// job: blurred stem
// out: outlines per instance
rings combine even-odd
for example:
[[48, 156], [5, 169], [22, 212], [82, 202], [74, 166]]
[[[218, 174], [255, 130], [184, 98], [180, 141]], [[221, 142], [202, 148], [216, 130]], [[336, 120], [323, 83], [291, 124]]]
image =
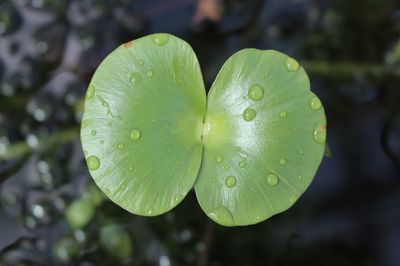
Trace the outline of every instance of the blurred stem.
[[209, 257], [209, 255], [211, 248], [214, 235], [215, 224], [214, 223], [211, 219], [208, 219], [206, 225], [204, 234], [203, 239], [204, 246], [204, 250], [199, 254], [197, 266], [204, 266], [208, 265]]
[[334, 78], [340, 76], [345, 77], [349, 77], [353, 76], [357, 74], [366, 74], [379, 79], [383, 78], [387, 78], [389, 76], [400, 78], [400, 67], [390, 66], [380, 64], [376, 64], [351, 62], [329, 62], [317, 60], [303, 60], [302, 63], [304, 67], [308, 72], [313, 73], [317, 75], [326, 76]]
[[53, 134], [49, 136], [44, 137], [38, 141], [38, 144], [34, 147], [29, 146], [26, 141], [22, 141], [9, 146], [4, 152], [0, 154], [0, 161], [12, 159], [18, 157], [24, 156], [30, 154], [34, 152], [38, 152], [46, 150], [56, 145], [58, 145], [71, 140], [77, 137], [79, 132], [78, 127], [74, 127], [70, 128], [64, 129]]

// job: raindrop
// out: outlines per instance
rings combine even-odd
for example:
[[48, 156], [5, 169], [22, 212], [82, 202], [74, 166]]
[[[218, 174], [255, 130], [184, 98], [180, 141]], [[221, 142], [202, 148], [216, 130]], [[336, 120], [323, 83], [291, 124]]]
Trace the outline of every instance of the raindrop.
[[283, 159], [280, 159], [279, 163], [283, 166], [284, 164], [285, 166], [287, 162], [285, 158], [281, 158]]
[[218, 155], [216, 158], [216, 162], [218, 163], [222, 163], [223, 161], [223, 156], [222, 155]]
[[325, 144], [326, 138], [326, 125], [320, 124], [318, 124], [315, 128], [313, 132], [313, 137], [315, 141], [321, 144]]
[[255, 101], [260, 100], [262, 97], [263, 99], [264, 92], [263, 88], [259, 85], [254, 85], [250, 87], [248, 93], [249, 98]]
[[130, 136], [131, 140], [135, 141], [139, 140], [141, 136], [141, 132], [137, 129], [133, 129], [132, 131], [131, 129]]
[[177, 194], [177, 196], [176, 194], [174, 198], [175, 202], [179, 202], [182, 201], [183, 197], [181, 194]]
[[151, 78], [152, 76], [153, 78], [153, 71], [152, 70], [148, 70], [146, 73], [146, 76]]
[[314, 110], [318, 110], [320, 109], [322, 105], [320, 99], [318, 97], [314, 96], [310, 101], [310, 107]]
[[81, 126], [82, 129], [86, 128], [87, 124], [86, 121], [82, 121]]
[[301, 155], [305, 154], [303, 153], [305, 152], [301, 149], [297, 152]]
[[227, 164], [224, 165], [224, 170], [226, 170], [226, 171], [230, 169], [230, 166]]
[[123, 143], [119, 143], [118, 145], [117, 143], [117, 148], [119, 149], [123, 149], [125, 147]]
[[285, 65], [288, 71], [293, 72], [298, 70], [300, 66], [298, 62], [295, 59], [288, 57], [285, 63]]
[[98, 133], [97, 132], [96, 130], [92, 130], [91, 133], [92, 136], [94, 136]]
[[133, 73], [132, 74], [130, 78], [132, 83], [132, 84], [137, 85], [139, 85], [141, 82], [142, 78], [140, 74], [141, 73], [135, 72]]
[[93, 98], [95, 91], [95, 87], [93, 85], [89, 85], [86, 96], [88, 99]]
[[141, 66], [145, 65], [144, 64], [144, 60], [140, 59], [139, 61], [138, 59], [138, 64]]
[[160, 34], [154, 34], [152, 37], [153, 42], [157, 45], [159, 46], [163, 46], [164, 45], [169, 41], [169, 37], [168, 34], [158, 33]]
[[243, 117], [245, 121], [249, 121], [253, 120], [256, 116], [256, 111], [252, 108], [246, 108], [243, 112]]
[[286, 118], [287, 116], [287, 112], [285, 111], [281, 111], [280, 114], [281, 119], [282, 118]]
[[100, 163], [99, 159], [95, 156], [91, 156], [87, 158], [87, 164], [89, 169], [92, 170], [97, 170], [99, 168], [100, 164]]
[[237, 152], [241, 151], [241, 147], [237, 146], [235, 148], [236, 153]]
[[233, 176], [229, 176], [227, 177], [226, 177], [225, 181], [225, 185], [230, 188], [234, 187], [236, 184], [236, 178]]
[[133, 166], [129, 166], [128, 170], [131, 171], [135, 168]]
[[267, 174], [266, 180], [268, 184], [268, 185], [273, 186], [277, 185], [279, 181], [278, 177], [274, 174], [269, 174], [268, 176]]
[[245, 168], [247, 164], [245, 161], [240, 161], [239, 164], [240, 169], [241, 168]]
[[208, 216], [212, 219], [216, 221], [219, 221], [227, 225], [233, 225], [234, 223], [233, 217], [231, 212], [226, 208], [222, 206], [219, 207], [214, 209], [208, 212]]

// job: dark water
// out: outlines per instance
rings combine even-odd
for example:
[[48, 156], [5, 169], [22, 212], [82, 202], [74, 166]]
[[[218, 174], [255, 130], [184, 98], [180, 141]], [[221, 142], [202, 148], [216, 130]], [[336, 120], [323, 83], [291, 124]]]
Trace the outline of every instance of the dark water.
[[[315, 0], [264, 1], [258, 0], [204, 1], [201, 10], [197, 0], [139, 0], [135, 1], [93, 0], [0, 0], [0, 265], [308, 265], [400, 265], [400, 2], [393, 0], [337, 1]], [[333, 154], [331, 158], [325, 158], [311, 186], [291, 209], [257, 225], [237, 228], [225, 228], [212, 223], [200, 209], [192, 191], [174, 211], [155, 218], [142, 218], [128, 213], [104, 198], [91, 181], [84, 160], [78, 137], [78, 130], [82, 112], [82, 99], [92, 74], [103, 58], [119, 44], [155, 32], [169, 32], [190, 42], [198, 57], [208, 89], [226, 58], [242, 48], [276, 49], [298, 58], [310, 76], [312, 89], [323, 100], [328, 120], [328, 142]], [[79, 224], [86, 217], [90, 221], [82, 229], [74, 230], [72, 220]]]

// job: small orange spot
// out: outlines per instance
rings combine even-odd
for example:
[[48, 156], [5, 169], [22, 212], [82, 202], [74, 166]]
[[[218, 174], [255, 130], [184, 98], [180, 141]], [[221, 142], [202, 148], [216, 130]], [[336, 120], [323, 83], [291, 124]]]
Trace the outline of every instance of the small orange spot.
[[123, 44], [123, 47], [127, 48], [131, 48], [133, 46], [132, 41], [128, 42], [127, 42]]

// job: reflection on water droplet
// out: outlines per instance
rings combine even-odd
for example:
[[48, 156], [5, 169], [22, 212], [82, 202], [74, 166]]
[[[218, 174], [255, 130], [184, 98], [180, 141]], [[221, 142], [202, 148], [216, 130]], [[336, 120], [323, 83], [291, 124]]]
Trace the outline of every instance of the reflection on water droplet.
[[128, 170], [131, 171], [135, 168], [133, 166], [129, 166]]
[[245, 161], [240, 161], [239, 164], [240, 169], [241, 168], [245, 168], [247, 164]]
[[273, 186], [277, 185], [279, 181], [278, 177], [274, 174], [269, 174], [268, 176], [267, 174], [266, 180], [268, 184], [268, 185]]
[[146, 73], [147, 78], [148, 77], [152, 77], [153, 75], [153, 71], [152, 70], [148, 70]]
[[288, 71], [293, 72], [298, 70], [300, 66], [298, 62], [295, 59], [288, 57], [285, 63], [285, 65]]
[[222, 206], [219, 207], [212, 210], [207, 213], [209, 217], [215, 221], [217, 221], [220, 223], [227, 225], [234, 225], [234, 220], [231, 212], [226, 208]]
[[253, 120], [256, 116], [257, 113], [256, 112], [253, 108], [246, 108], [243, 112], [243, 117], [245, 121], [249, 121]]
[[289, 199], [289, 200], [291, 203], [295, 202], [296, 198], [297, 197], [291, 196]]
[[250, 87], [248, 93], [249, 98], [255, 101], [260, 100], [262, 97], [263, 99], [264, 92], [263, 88], [259, 85], [254, 85]]
[[88, 99], [93, 98], [93, 97], [95, 93], [95, 87], [93, 85], [89, 85], [86, 96]]
[[160, 46], [162, 46], [166, 44], [169, 40], [169, 35], [167, 34], [161, 33], [157, 33], [159, 34], [154, 34], [152, 37], [153, 42], [157, 45]]
[[282, 118], [286, 118], [287, 116], [287, 112], [285, 111], [281, 111], [280, 114], [281, 119]]
[[224, 170], [226, 170], [226, 171], [230, 169], [230, 166], [227, 164], [224, 165]]
[[225, 185], [230, 188], [234, 187], [236, 184], [236, 178], [233, 176], [229, 176], [227, 177], [226, 177], [225, 181]]
[[144, 60], [140, 59], [139, 61], [138, 59], [138, 64], [141, 66], [145, 65], [144, 64]]
[[117, 143], [117, 148], [119, 149], [123, 149], [125, 147], [123, 143], [119, 143], [118, 145]]
[[319, 110], [321, 108], [322, 104], [319, 98], [315, 96], [310, 100], [310, 107], [314, 110]]
[[286, 161], [287, 162], [285, 158], [281, 158], [283, 159], [280, 159], [279, 163], [282, 165], [286, 165]]
[[299, 181], [300, 180], [304, 178], [302, 176], [298, 176]]
[[82, 121], [81, 126], [82, 130], [84, 127], [85, 129], [87, 125], [86, 121]]
[[131, 83], [135, 85], [139, 85], [141, 83], [142, 79], [142, 78], [140, 74], [141, 73], [136, 72], [132, 73], [132, 74], [130, 78], [131, 79]]
[[223, 162], [223, 156], [222, 155], [218, 155], [216, 158], [216, 162], [219, 163]]
[[325, 144], [326, 138], [326, 125], [319, 123], [315, 128], [313, 132], [313, 137], [315, 141], [321, 144]]
[[91, 133], [92, 136], [94, 136], [98, 133], [97, 132], [96, 130], [92, 130]]
[[181, 194], [177, 194], [177, 196], [176, 194], [174, 198], [175, 202], [179, 202], [182, 201], [183, 197]]
[[131, 129], [130, 136], [131, 140], [135, 140], [133, 141], [139, 140], [141, 136], [141, 132], [137, 129], [133, 129], [132, 131]]
[[92, 170], [97, 170], [99, 168], [100, 164], [100, 163], [99, 159], [95, 156], [91, 156], [87, 158], [87, 164], [89, 169]]

